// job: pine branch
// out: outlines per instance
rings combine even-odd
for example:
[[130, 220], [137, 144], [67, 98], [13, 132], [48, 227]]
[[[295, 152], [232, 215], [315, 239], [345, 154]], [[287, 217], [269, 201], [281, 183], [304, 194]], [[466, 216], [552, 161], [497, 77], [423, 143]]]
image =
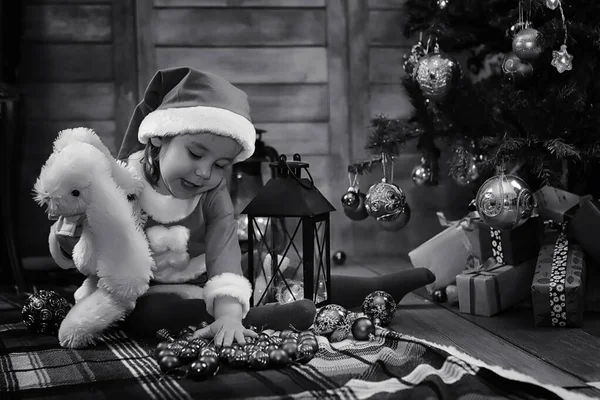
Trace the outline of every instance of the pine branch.
[[551, 139], [553, 140], [545, 141], [544, 145], [552, 155], [553, 155], [558, 159], [575, 158], [573, 159], [581, 160], [581, 154], [576, 148], [569, 144], [565, 143], [560, 139]]
[[354, 175], [362, 175], [366, 173], [371, 173], [373, 168], [377, 166], [381, 165], [382, 158], [383, 157], [379, 156], [366, 161], [355, 163], [348, 166], [348, 172]]

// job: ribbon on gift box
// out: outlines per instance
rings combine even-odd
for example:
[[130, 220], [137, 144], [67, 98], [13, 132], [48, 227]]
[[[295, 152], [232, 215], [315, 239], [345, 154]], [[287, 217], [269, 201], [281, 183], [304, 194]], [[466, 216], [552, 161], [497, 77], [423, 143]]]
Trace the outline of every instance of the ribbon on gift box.
[[501, 299], [500, 290], [495, 271], [506, 266], [502, 263], [498, 262], [496, 258], [492, 257], [488, 258], [482, 265], [476, 257], [470, 257], [467, 261], [467, 268], [461, 275], [469, 277], [469, 288], [470, 310], [471, 314], [475, 314], [476, 297], [475, 293], [475, 278], [481, 276], [488, 276], [492, 278], [495, 302], [498, 309], [501, 309]]
[[441, 226], [445, 227], [449, 227], [454, 226], [458, 229], [462, 229], [470, 231], [473, 231], [476, 227], [477, 222], [481, 219], [479, 215], [476, 211], [472, 211], [466, 216], [461, 219], [457, 220], [447, 220], [443, 212], [437, 212], [438, 219]]
[[563, 223], [563, 228], [556, 241], [554, 246], [550, 276], [549, 295], [551, 322], [552, 326], [559, 326], [563, 327], [567, 325], [566, 310], [566, 296], [565, 292], [566, 286], [567, 268], [569, 244]]

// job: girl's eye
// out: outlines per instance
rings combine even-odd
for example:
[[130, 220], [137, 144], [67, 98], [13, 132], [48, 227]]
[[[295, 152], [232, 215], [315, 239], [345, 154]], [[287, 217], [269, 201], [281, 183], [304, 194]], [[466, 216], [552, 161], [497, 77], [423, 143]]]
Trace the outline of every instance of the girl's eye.
[[189, 151], [190, 156], [193, 158], [197, 159], [201, 158], [201, 156], [196, 154], [191, 151]]
[[77, 190], [72, 190], [71, 194], [75, 197], [78, 197], [80, 194], [81, 193]]

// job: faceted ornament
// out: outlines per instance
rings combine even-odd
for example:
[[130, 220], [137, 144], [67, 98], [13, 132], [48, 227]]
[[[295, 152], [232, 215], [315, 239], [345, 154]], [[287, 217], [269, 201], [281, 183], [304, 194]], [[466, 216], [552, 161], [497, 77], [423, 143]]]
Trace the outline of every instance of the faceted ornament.
[[559, 73], [563, 73], [563, 72], [572, 70], [572, 64], [573, 56], [568, 53], [566, 45], [561, 45], [560, 51], [553, 51], [553, 55], [551, 65], [555, 67]]

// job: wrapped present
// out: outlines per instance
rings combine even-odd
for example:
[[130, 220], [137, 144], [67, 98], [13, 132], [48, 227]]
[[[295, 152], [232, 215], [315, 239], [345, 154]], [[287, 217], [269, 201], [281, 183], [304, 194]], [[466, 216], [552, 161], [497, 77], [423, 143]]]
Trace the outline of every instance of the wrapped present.
[[469, 213], [466, 217], [457, 221], [447, 221], [442, 212], [437, 212], [441, 226], [447, 226], [445, 229], [410, 252], [409, 257], [414, 267], [422, 267], [427, 268], [437, 277], [434, 282], [426, 286], [427, 292], [432, 293], [436, 290], [444, 288], [448, 285], [455, 282], [456, 275], [460, 273], [465, 269], [467, 258], [474, 257], [481, 260], [479, 241], [476, 222], [479, 218], [476, 212]]
[[574, 212], [578, 207], [580, 202], [580, 196], [560, 189], [549, 186], [545, 186], [534, 193], [534, 195], [538, 208], [538, 212], [543, 221], [550, 220], [560, 223], [565, 222], [568, 218], [573, 216]]
[[600, 234], [600, 202], [590, 196], [581, 197], [580, 205], [568, 223], [569, 235], [575, 238], [578, 244], [582, 246], [588, 255], [592, 257], [595, 261], [600, 262], [600, 246], [598, 246]]
[[535, 324], [539, 326], [566, 327], [576, 327], [582, 325], [585, 296], [585, 254], [579, 245], [569, 242], [564, 227], [559, 227], [548, 225], [545, 229], [534, 275], [531, 286], [532, 300]]
[[586, 257], [586, 279], [585, 302], [585, 311], [595, 313], [600, 312], [600, 264], [591, 257]]
[[539, 251], [539, 237], [542, 231], [542, 226], [540, 218], [536, 216], [531, 218], [522, 225], [511, 230], [498, 230], [493, 228], [482, 221], [478, 222], [479, 228], [478, 230], [481, 256], [483, 260], [493, 257], [500, 263], [510, 265], [518, 265], [526, 261], [536, 258]]
[[494, 258], [489, 258], [482, 264], [469, 269], [456, 276], [456, 283], [458, 291], [460, 312], [476, 315], [490, 317], [522, 301], [530, 295], [530, 284], [535, 267], [535, 258], [514, 266], [500, 263]]

